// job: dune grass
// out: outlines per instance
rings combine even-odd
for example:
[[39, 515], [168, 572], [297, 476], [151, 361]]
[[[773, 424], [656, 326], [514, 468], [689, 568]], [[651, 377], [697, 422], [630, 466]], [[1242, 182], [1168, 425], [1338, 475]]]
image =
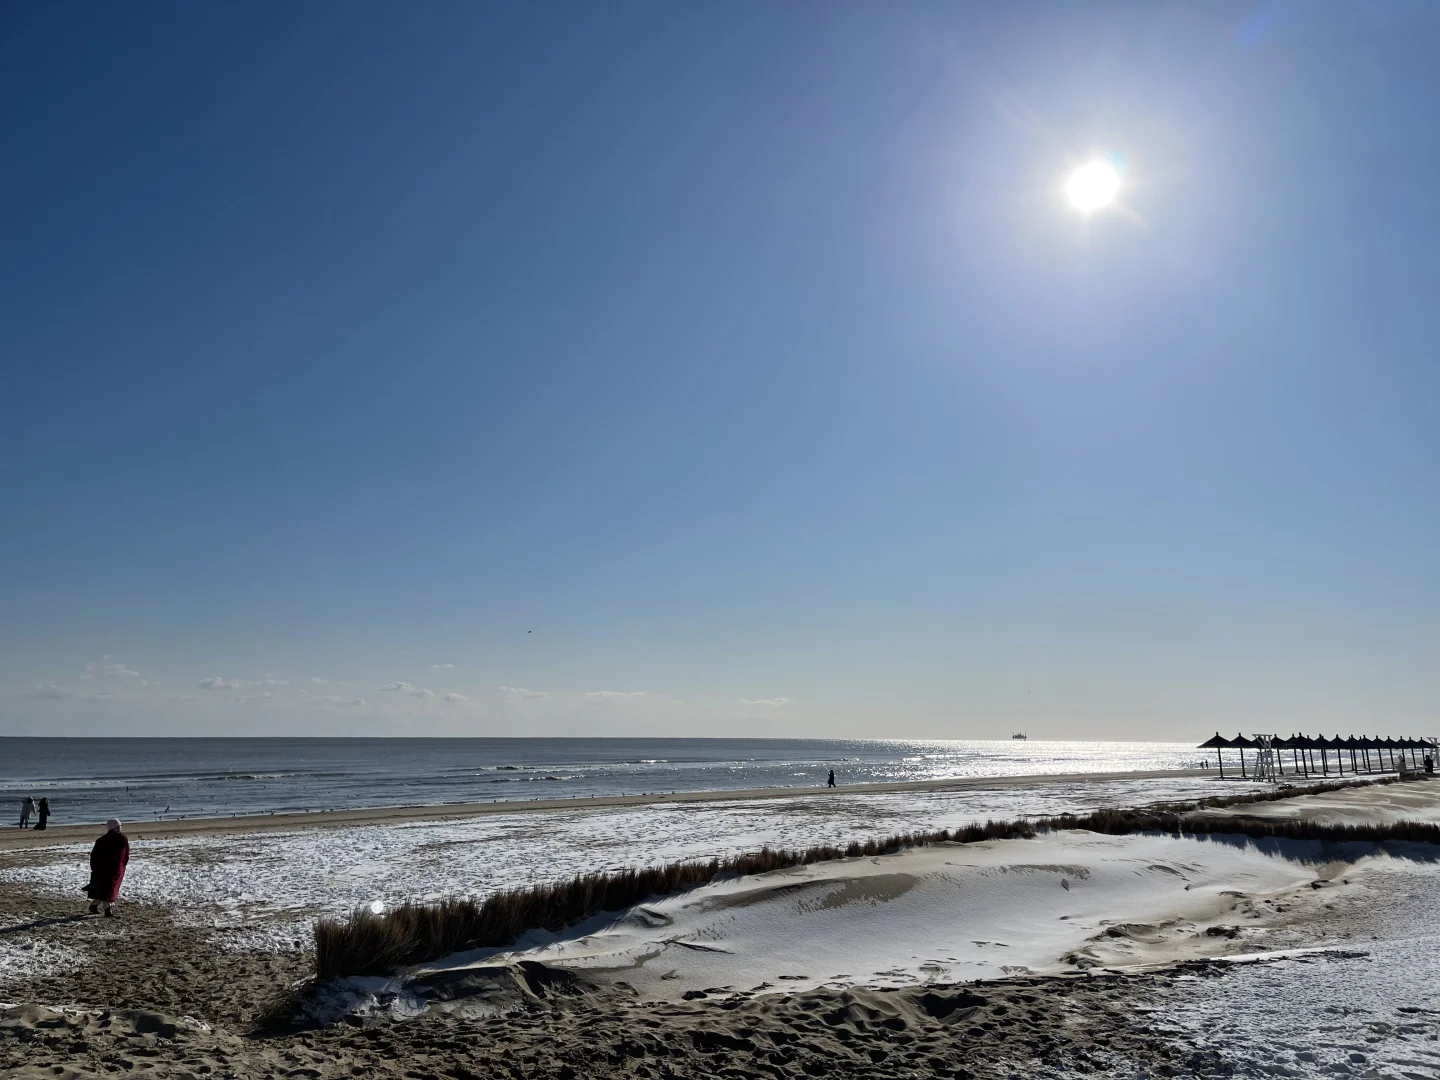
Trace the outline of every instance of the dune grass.
[[840, 846], [821, 845], [801, 850], [771, 849], [708, 861], [685, 861], [605, 873], [581, 874], [569, 880], [495, 892], [483, 898], [448, 898], [433, 902], [403, 904], [378, 914], [362, 907], [341, 918], [320, 918], [314, 928], [316, 978], [324, 980], [346, 975], [387, 975], [402, 967], [472, 949], [509, 946], [529, 930], [559, 931], [600, 913], [622, 911], [645, 900], [701, 886], [722, 877], [748, 875], [838, 859], [884, 854], [935, 843], [966, 843], [998, 839], [1028, 839], [1043, 831], [1082, 830], [1112, 835], [1159, 832], [1181, 835], [1221, 834], [1330, 843], [1404, 841], [1440, 844], [1440, 825], [1410, 822], [1381, 825], [1325, 825], [1299, 820], [1264, 821], [1260, 819], [1196, 814], [1202, 809], [1396, 781], [1386, 780], [1327, 784], [1276, 793], [1224, 797], [1170, 807], [1101, 810], [1090, 814], [991, 822], [949, 830], [907, 833]]
[[1440, 824], [1410, 821], [1368, 824], [1327, 824], [1299, 819], [1273, 820], [1152, 810], [1132, 810], [1112, 809], [1085, 815], [1064, 815], [1034, 820], [1037, 832], [1080, 830], [1116, 835], [1160, 832], [1177, 836], [1218, 835], [1244, 836], [1253, 839], [1270, 838], [1299, 841], [1316, 841], [1326, 844], [1354, 842], [1379, 843], [1390, 842], [1440, 844]]
[[1391, 784], [1408, 781], [1408, 777], [1393, 775], [1368, 779], [1326, 782], [1301, 786], [1288, 784], [1270, 790], [1225, 796], [1213, 796], [1191, 802], [1168, 804], [1156, 804], [1157, 808], [1180, 812], [1284, 800], [1304, 795], [1322, 794], [1347, 789]]

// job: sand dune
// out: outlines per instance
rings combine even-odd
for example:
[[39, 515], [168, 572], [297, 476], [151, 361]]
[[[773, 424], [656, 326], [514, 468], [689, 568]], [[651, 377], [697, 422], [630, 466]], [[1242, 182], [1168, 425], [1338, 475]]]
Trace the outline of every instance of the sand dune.
[[823, 985], [895, 987], [1169, 961], [1254, 947], [1257, 935], [1207, 934], [1210, 927], [1252, 915], [1263, 902], [1293, 896], [1324, 874], [1323, 867], [1260, 853], [1254, 846], [1148, 836], [1114, 837], [1068, 831], [1026, 840], [937, 845], [890, 855], [817, 864], [726, 881], [637, 906], [619, 918], [604, 915], [559, 937], [537, 935], [513, 950], [482, 950], [416, 969], [402, 981], [419, 1008], [433, 987], [472, 967], [533, 961], [605, 985], [624, 983], [646, 998], [672, 1001], [694, 993], [775, 988], [804, 991]]

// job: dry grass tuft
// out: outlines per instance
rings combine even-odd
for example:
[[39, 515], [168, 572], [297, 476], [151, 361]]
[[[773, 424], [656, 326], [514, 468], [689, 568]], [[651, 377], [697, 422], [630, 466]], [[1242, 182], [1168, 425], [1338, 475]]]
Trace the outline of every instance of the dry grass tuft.
[[1328, 844], [1355, 842], [1375, 843], [1396, 842], [1414, 842], [1440, 845], [1440, 824], [1410, 821], [1355, 825], [1325, 824], [1303, 820], [1266, 820], [1238, 817], [1210, 817], [1153, 810], [1130, 810], [1112, 809], [1085, 815], [1065, 815], [1037, 820], [1035, 824], [1038, 831], [1083, 830], [1112, 835], [1124, 835], [1149, 832], [1163, 832], [1178, 836], [1225, 835], [1303, 841], [1317, 841]]
[[1207, 797], [1194, 802], [1166, 804], [1156, 804], [1157, 809], [1177, 811], [1224, 807], [1282, 800], [1303, 795], [1322, 794], [1346, 789], [1406, 782], [1411, 778], [1403, 776], [1389, 776], [1371, 779], [1331, 782], [1303, 786], [1285, 785], [1271, 790], [1224, 796]]

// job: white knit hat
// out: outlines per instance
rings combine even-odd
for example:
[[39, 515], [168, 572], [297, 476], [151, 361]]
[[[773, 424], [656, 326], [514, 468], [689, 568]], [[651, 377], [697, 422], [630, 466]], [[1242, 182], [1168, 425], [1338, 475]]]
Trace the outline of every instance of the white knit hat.
[[119, 831], [121, 828], [121, 822], [115, 818], [110, 818], [106, 823], [107, 831]]

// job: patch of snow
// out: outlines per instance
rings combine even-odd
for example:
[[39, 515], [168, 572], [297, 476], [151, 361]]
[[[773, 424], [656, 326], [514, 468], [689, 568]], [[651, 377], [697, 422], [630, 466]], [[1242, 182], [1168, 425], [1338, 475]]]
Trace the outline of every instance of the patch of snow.
[[1340, 948], [1325, 955], [1297, 957], [1279, 963], [1239, 967], [1220, 978], [1199, 980], [1177, 987], [1153, 1016], [1156, 1026], [1181, 1045], [1214, 1055], [1229, 1076], [1353, 1077], [1431, 1080], [1440, 1076], [1440, 935], [1436, 922], [1435, 896], [1440, 895], [1440, 865], [1380, 856], [1349, 874], [1360, 889], [1329, 904], [1319, 930]]
[[65, 945], [44, 940], [33, 934], [0, 936], [0, 986], [9, 981], [65, 970], [73, 970], [83, 965], [86, 959], [84, 952]]

